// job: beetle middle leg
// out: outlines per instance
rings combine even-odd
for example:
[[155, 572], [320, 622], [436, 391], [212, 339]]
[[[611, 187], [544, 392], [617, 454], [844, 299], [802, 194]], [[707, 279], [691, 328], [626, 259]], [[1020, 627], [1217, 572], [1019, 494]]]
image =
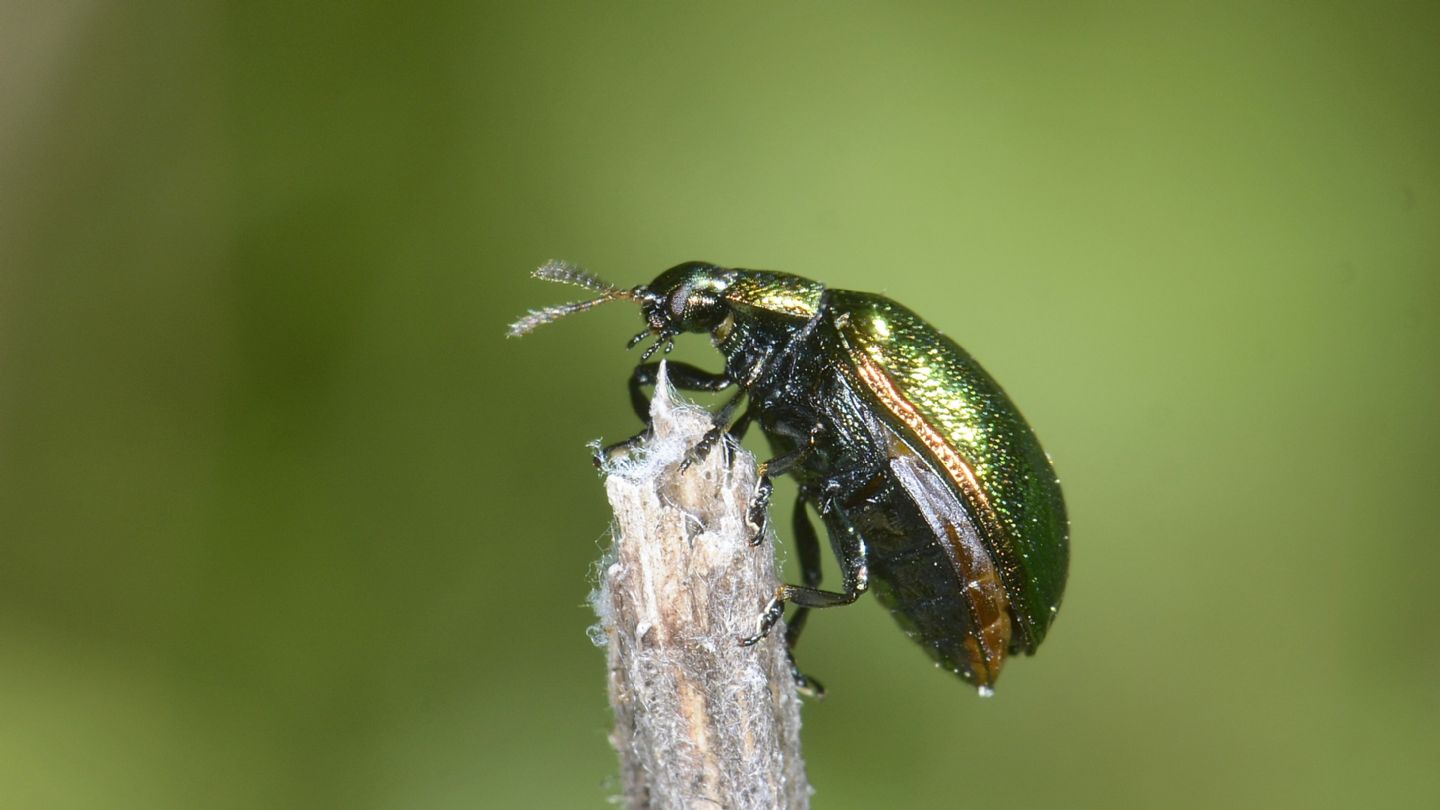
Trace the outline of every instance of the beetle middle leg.
[[853, 603], [869, 589], [869, 575], [867, 549], [863, 539], [855, 535], [853, 527], [846, 526], [846, 530], [852, 534], [854, 552], [842, 556], [840, 560], [844, 577], [843, 592], [826, 591], [811, 585], [798, 585], [782, 584], [762, 611], [757, 621], [756, 634], [739, 640], [742, 646], [752, 646], [767, 636], [782, 616], [786, 602], [794, 604], [801, 609], [834, 607]]
[[795, 449], [771, 459], [759, 465], [754, 493], [747, 511], [747, 522], [754, 529], [750, 544], [756, 546], [762, 543], [768, 521], [768, 509], [773, 491], [773, 478], [786, 474], [805, 458], [814, 449], [816, 438], [822, 429], [818, 424], [802, 436], [803, 443]]

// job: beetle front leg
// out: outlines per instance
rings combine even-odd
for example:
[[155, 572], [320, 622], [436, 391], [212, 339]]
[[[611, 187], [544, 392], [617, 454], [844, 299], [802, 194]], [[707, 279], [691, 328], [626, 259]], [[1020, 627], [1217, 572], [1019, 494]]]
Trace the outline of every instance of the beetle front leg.
[[730, 427], [729, 432], [731, 436], [737, 443], [742, 440], [756, 417], [756, 413], [753, 400], [750, 405]]
[[[670, 382], [676, 389], [703, 392], [718, 392], [732, 385], [733, 381], [723, 372], [709, 372], [688, 363], [673, 361], [668, 363], [668, 376]], [[642, 422], [650, 422], [650, 397], [646, 395], [645, 388], [653, 386], [658, 380], [660, 362], [650, 362], [637, 365], [631, 374], [628, 385], [632, 406]]]
[[[650, 436], [650, 398], [644, 390], [658, 381], [659, 362], [637, 364], [628, 381], [628, 389], [633, 409], [642, 422], [646, 425], [645, 429], [625, 440], [606, 446], [599, 451], [596, 458], [597, 465], [603, 460], [628, 451]], [[709, 372], [684, 362], [668, 362], [668, 378], [674, 387], [681, 390], [711, 392], [720, 391], [734, 383], [724, 372]]]

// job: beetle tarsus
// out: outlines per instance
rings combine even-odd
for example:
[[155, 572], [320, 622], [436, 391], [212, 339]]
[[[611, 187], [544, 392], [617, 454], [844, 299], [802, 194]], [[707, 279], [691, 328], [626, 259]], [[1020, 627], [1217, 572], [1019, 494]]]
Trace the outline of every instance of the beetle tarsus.
[[796, 667], [792, 656], [791, 661], [791, 673], [798, 692], [803, 695], [814, 700], [823, 700], [826, 694], [825, 686], [818, 680], [805, 674]]
[[765, 465], [761, 465], [756, 485], [755, 493], [747, 510], [747, 523], [753, 528], [753, 533], [748, 545], [754, 547], [759, 546], [763, 541], [768, 525], [768, 509], [773, 489], [773, 484], [765, 469]]
[[726, 432], [723, 424], [717, 424], [709, 429], [695, 446], [690, 449], [681, 463], [680, 469], [682, 473], [694, 463], [704, 460]]
[[627, 439], [595, 449], [592, 459], [594, 464], [597, 469], [603, 468], [606, 464], [615, 459], [627, 455], [639, 446], [652, 438], [652, 429], [648, 427]]
[[770, 632], [783, 615], [785, 600], [783, 593], [786, 586], [781, 586], [767, 604], [757, 621], [757, 629], [755, 634], [749, 637], [741, 638], [739, 642], [741, 646], [746, 647], [753, 646], [768, 636]]
[[[734, 414], [745, 395], [744, 389], [738, 389], [712, 417], [713, 425], [690, 451], [682, 463], [681, 468], [682, 472], [696, 461], [703, 460], [721, 439], [734, 418]], [[701, 379], [691, 381], [700, 383], [707, 390], [718, 390], [730, 384], [727, 377], [719, 374], [719, 380], [705, 372], [696, 371]]]

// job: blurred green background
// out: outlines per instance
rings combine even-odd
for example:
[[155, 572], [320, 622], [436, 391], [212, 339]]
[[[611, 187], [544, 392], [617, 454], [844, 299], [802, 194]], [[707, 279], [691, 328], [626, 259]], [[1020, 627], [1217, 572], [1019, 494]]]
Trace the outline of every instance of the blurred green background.
[[[1440, 396], [1440, 12], [1428, 3], [1065, 4], [331, 3], [8, 0], [0, 5], [0, 806], [22, 808], [601, 807], [615, 789], [601, 653], [586, 641], [588, 570], [605, 541], [607, 511], [584, 442], [634, 431], [623, 388], [637, 313], [617, 304], [507, 343], [503, 326], [526, 308], [577, 297], [525, 276], [541, 260], [567, 257], [627, 286], [687, 258], [784, 270], [906, 301], [980, 357], [1025, 409], [1062, 473], [1073, 523], [1073, 564], [1065, 608], [1040, 656], [1012, 664], [989, 702], [928, 663], [873, 602], [813, 618], [800, 659], [833, 693], [804, 712], [816, 807], [1434, 807], [1440, 800], [1440, 538], [1436, 530]], [[698, 336], [680, 353], [714, 367], [713, 353]]]

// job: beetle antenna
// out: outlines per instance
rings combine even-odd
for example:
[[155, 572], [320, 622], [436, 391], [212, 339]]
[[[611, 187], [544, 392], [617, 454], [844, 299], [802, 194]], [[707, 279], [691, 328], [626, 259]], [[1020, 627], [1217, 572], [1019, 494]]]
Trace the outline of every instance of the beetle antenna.
[[554, 321], [571, 314], [589, 309], [606, 302], [616, 300], [616, 296], [602, 296], [598, 298], [531, 310], [508, 326], [507, 337], [519, 337], [529, 333], [540, 326]]
[[622, 289], [608, 283], [583, 268], [560, 260], [550, 260], [534, 271], [531, 276], [539, 279], [582, 287], [601, 293], [597, 298], [531, 310], [508, 326], [507, 337], [520, 337], [545, 324], [612, 300], [635, 300], [633, 291]]
[[[586, 269], [565, 261], [552, 259], [533, 271], [532, 276], [539, 279], [582, 287], [607, 295], [622, 292], [615, 285], [608, 283]], [[630, 297], [627, 293], [624, 297]]]

